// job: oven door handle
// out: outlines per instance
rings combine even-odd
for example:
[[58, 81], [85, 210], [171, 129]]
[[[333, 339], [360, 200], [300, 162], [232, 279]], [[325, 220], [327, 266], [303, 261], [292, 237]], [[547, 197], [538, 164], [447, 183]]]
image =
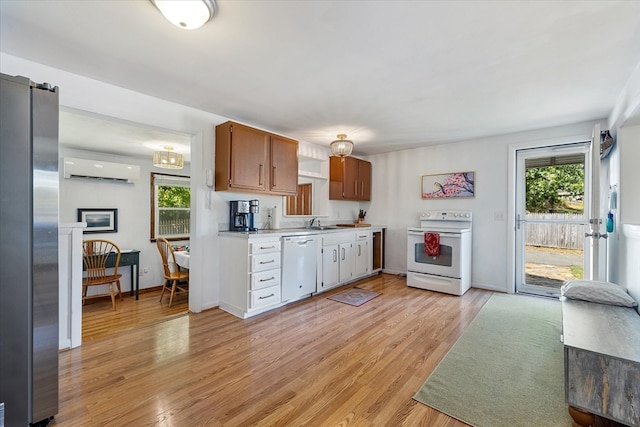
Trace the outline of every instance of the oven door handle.
[[[445, 233], [439, 232], [441, 233], [436, 233], [440, 235], [440, 237], [459, 238], [461, 237], [461, 234], [457, 233]], [[409, 230], [408, 235], [415, 236], [422, 236], [429, 231], [422, 232], [410, 231]]]

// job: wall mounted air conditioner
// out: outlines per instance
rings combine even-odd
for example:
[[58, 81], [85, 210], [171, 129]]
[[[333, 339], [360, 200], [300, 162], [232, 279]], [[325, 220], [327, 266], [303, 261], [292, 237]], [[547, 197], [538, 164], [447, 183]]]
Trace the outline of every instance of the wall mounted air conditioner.
[[100, 161], [67, 157], [63, 159], [63, 170], [64, 178], [86, 178], [104, 180], [108, 180], [126, 183], [134, 183], [140, 178], [140, 166]]

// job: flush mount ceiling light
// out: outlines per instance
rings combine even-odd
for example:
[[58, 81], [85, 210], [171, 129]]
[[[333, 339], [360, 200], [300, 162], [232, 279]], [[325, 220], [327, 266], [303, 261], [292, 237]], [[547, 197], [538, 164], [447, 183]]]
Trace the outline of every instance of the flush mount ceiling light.
[[214, 15], [216, 10], [214, 0], [150, 0], [171, 23], [183, 29], [195, 29], [199, 28], [210, 20]]
[[182, 154], [173, 152], [173, 147], [169, 146], [164, 146], [165, 151], [155, 151], [153, 155], [153, 166], [161, 168], [170, 169], [183, 169], [183, 158]]
[[331, 142], [330, 146], [332, 154], [339, 157], [346, 157], [350, 155], [353, 149], [354, 143], [350, 140], [346, 140], [347, 134], [338, 134], [337, 137], [338, 139]]

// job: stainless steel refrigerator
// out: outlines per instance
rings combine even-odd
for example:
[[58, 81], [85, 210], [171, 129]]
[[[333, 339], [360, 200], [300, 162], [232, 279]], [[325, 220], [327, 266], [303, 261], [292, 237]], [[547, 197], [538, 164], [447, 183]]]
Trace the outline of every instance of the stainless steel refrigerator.
[[58, 411], [58, 208], [59, 201], [58, 148], [58, 87], [52, 88], [47, 84], [36, 84], [24, 77], [16, 77], [0, 74], [0, 424], [7, 426], [46, 425]]

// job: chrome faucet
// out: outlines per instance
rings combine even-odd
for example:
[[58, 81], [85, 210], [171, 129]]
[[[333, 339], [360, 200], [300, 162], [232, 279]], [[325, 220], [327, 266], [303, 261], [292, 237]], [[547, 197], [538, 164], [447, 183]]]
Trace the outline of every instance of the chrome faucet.
[[[310, 219], [308, 224], [307, 227], [307, 228], [311, 228], [316, 220], [318, 218], [314, 217]], [[319, 222], [318, 220], [318, 224], [319, 226]]]

